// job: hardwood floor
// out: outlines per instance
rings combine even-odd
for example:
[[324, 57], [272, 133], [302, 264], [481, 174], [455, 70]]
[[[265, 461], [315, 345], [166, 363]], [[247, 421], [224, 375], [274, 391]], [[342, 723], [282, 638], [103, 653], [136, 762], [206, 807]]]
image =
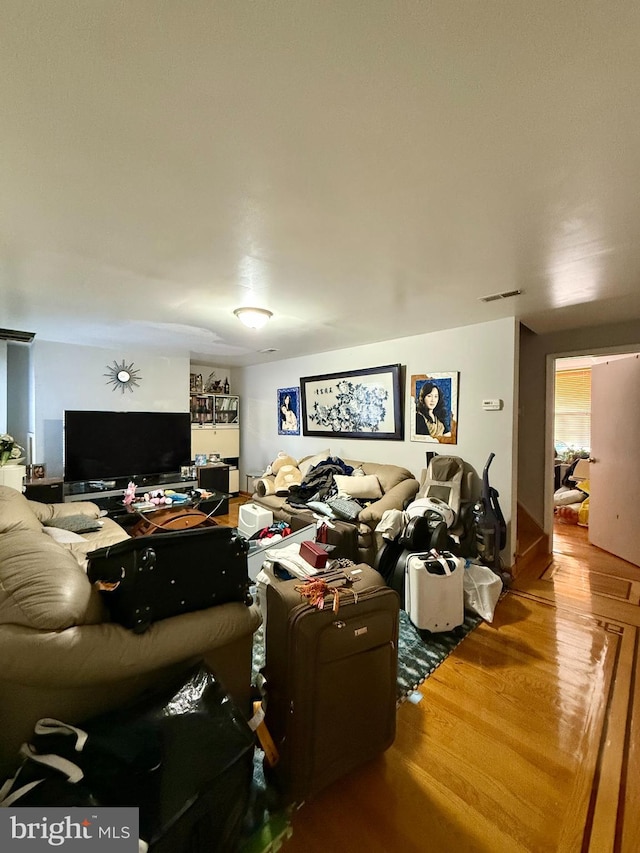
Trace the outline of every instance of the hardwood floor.
[[[638, 632], [640, 624], [640, 569], [589, 545], [584, 528], [558, 523], [555, 534], [553, 560], [530, 564], [498, 606], [493, 624], [479, 625], [421, 687], [422, 701], [400, 706], [396, 742], [384, 755], [336, 783], [294, 813], [292, 837], [283, 845], [283, 853], [354, 853], [504, 851], [575, 851], [637, 853], [640, 847], [640, 695]], [[356, 714], [335, 737], [347, 737]]]

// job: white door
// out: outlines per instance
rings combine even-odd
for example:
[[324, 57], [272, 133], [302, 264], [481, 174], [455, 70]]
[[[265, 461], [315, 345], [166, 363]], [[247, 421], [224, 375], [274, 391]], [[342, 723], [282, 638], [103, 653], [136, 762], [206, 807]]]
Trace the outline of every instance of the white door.
[[637, 354], [626, 358], [619, 358], [593, 365], [591, 388], [591, 447], [589, 519], [589, 542], [640, 567], [640, 525], [637, 520], [640, 503], [640, 358]]

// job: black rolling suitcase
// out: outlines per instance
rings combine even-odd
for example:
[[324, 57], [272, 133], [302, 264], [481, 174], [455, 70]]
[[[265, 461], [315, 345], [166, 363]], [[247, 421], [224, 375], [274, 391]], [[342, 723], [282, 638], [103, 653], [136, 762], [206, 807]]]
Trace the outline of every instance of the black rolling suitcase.
[[87, 573], [90, 581], [99, 585], [113, 620], [141, 634], [154, 622], [164, 618], [233, 601], [251, 603], [247, 562], [248, 544], [232, 527], [215, 526], [191, 530], [137, 537], [89, 553]]
[[397, 593], [385, 586], [380, 574], [363, 563], [345, 571], [357, 579], [352, 586], [358, 598], [347, 592], [339, 595], [339, 611], [332, 610], [333, 596], [328, 594], [322, 610], [310, 604], [296, 588], [302, 586], [299, 580], [269, 583], [266, 595], [267, 609], [265, 642], [266, 724], [279, 752], [279, 761], [273, 769], [274, 778], [286, 801], [300, 803], [340, 777], [388, 748], [395, 739], [398, 622], [399, 618], [399, 599]]

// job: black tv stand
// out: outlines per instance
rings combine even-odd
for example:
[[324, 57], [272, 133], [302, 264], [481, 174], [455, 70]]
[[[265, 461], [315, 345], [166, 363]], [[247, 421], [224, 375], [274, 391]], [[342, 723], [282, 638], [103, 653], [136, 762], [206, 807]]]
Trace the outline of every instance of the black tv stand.
[[110, 514], [123, 506], [124, 492], [130, 482], [134, 482], [136, 486], [136, 495], [141, 495], [154, 489], [172, 489], [178, 492], [183, 492], [197, 487], [197, 480], [189, 478], [184, 478], [178, 473], [137, 476], [111, 479], [69, 482], [64, 484], [64, 502], [83, 501], [91, 501]]

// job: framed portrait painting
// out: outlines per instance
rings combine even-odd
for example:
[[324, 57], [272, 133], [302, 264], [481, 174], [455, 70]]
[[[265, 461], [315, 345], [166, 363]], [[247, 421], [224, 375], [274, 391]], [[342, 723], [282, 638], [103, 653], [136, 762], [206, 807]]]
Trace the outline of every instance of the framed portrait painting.
[[458, 416], [458, 386], [459, 372], [411, 375], [411, 428], [410, 437], [412, 441], [457, 444]]
[[302, 422], [304, 435], [324, 437], [334, 435], [346, 438], [403, 440], [400, 384], [400, 364], [301, 378]]
[[300, 435], [300, 412], [299, 408], [300, 392], [299, 387], [278, 389], [277, 394], [278, 435]]

